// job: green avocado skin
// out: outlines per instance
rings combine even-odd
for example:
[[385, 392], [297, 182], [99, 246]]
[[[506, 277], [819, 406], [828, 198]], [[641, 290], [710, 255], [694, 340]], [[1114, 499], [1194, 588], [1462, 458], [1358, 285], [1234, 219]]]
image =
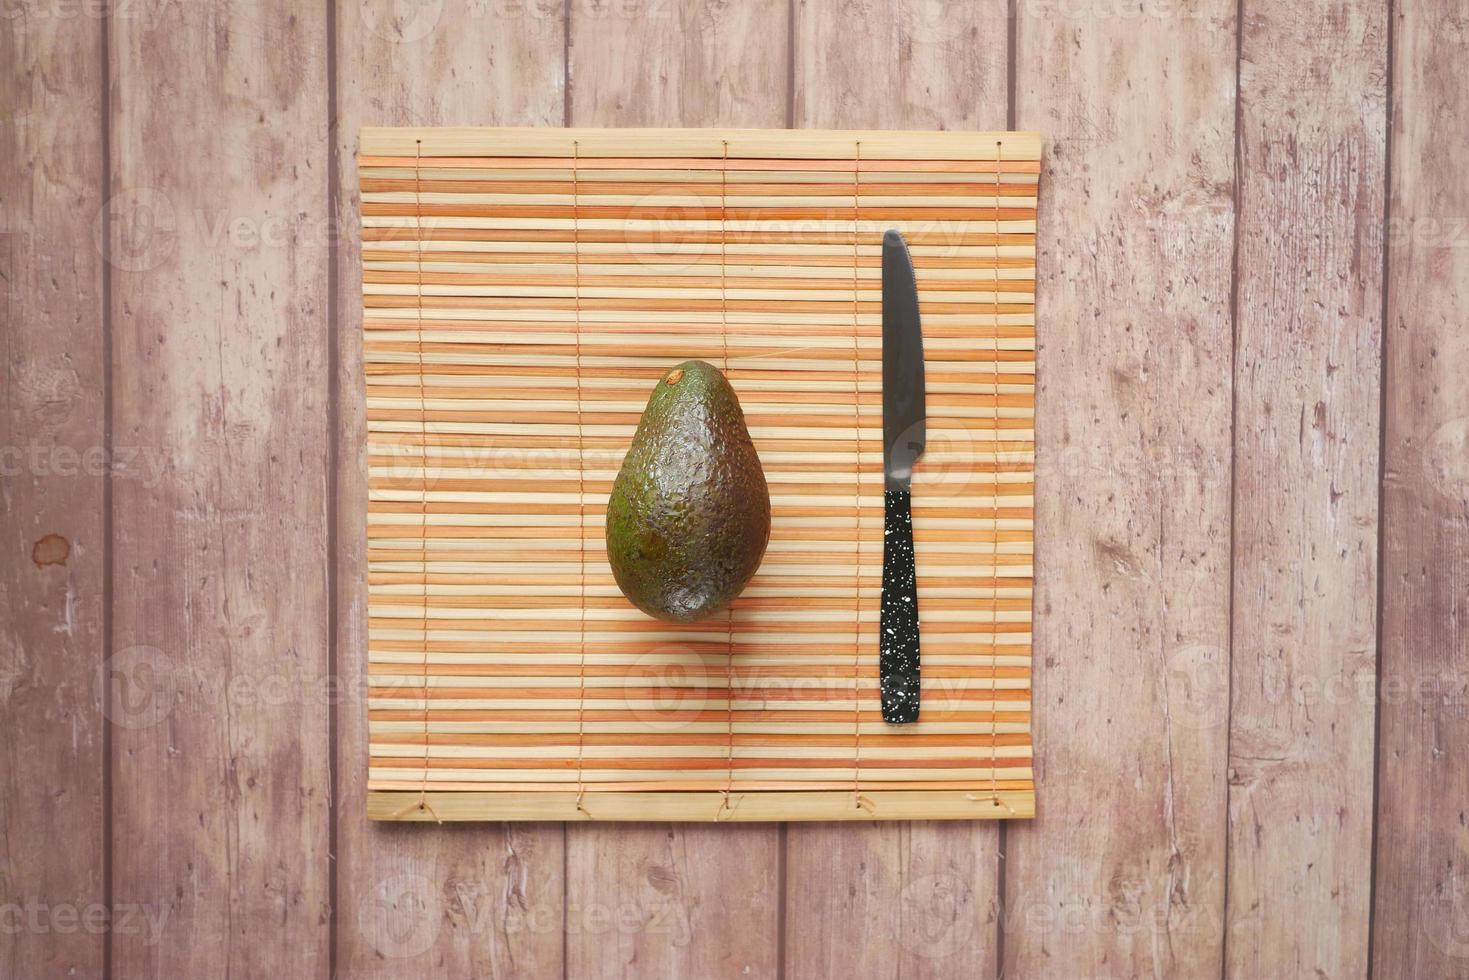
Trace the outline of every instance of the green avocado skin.
[[667, 372], [655, 386], [612, 489], [607, 510], [606, 541], [609, 563], [620, 589], [635, 606], [656, 618], [676, 624], [702, 620], [726, 608], [746, 585], [758, 568], [768, 543], [771, 513], [768, 486], [735, 392], [721, 372], [709, 363], [692, 359]]

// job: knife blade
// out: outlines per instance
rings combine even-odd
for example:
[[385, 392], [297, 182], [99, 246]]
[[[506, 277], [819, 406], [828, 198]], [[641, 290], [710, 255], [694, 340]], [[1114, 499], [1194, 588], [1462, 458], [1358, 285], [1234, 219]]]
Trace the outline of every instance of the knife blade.
[[885, 510], [883, 567], [879, 630], [879, 671], [881, 707], [884, 721], [898, 725], [918, 720], [921, 688], [919, 616], [911, 512], [911, 481], [913, 469], [926, 446], [926, 399], [922, 335], [915, 275], [907, 244], [899, 232], [891, 229], [884, 234], [882, 260], [884, 491]]

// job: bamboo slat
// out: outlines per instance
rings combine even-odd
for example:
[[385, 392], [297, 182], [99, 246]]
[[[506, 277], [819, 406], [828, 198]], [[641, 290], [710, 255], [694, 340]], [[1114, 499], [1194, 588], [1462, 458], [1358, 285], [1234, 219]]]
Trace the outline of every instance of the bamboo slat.
[[[367, 420], [369, 603], [368, 697], [369, 815], [377, 819], [776, 820], [1013, 818], [1033, 815], [1030, 667], [1035, 415], [1035, 229], [1040, 141], [1034, 134], [655, 130], [365, 129], [362, 134], [363, 317]], [[651, 386], [673, 363], [697, 356], [723, 368], [739, 394], [772, 491], [772, 538], [763, 567], [727, 616], [684, 627], [656, 623], [629, 605], [614, 585], [603, 546], [603, 507]], [[902, 229], [912, 246], [924, 319], [929, 404], [928, 449], [915, 475], [914, 516], [924, 643], [923, 720], [900, 729], [883, 725], [877, 707], [877, 621], [882, 551], [881, 334], [879, 246], [886, 227]]]

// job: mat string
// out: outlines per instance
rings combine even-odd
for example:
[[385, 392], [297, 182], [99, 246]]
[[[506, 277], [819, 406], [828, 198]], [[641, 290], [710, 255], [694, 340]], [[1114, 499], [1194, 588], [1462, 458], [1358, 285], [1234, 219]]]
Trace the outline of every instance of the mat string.
[[389, 820], [399, 820], [406, 815], [416, 810], [427, 813], [437, 824], [442, 824], [443, 820], [430, 805], [425, 797], [411, 802], [389, 816]]
[[995, 213], [993, 247], [993, 273], [994, 287], [993, 306], [992, 375], [994, 415], [993, 420], [993, 450], [994, 462], [991, 504], [992, 508], [991, 571], [992, 575], [991, 624], [990, 770], [991, 798], [996, 806], [1006, 805], [999, 798], [997, 786], [997, 695], [998, 691], [997, 660], [998, 633], [994, 631], [998, 616], [998, 512], [1000, 409], [998, 349], [1000, 337], [999, 308], [1000, 280], [1000, 222], [1002, 142], [997, 139], [995, 173]]
[[416, 287], [416, 346], [420, 433], [421, 471], [420, 492], [420, 559], [422, 599], [421, 639], [422, 657], [423, 739], [423, 766], [419, 800], [411, 803], [394, 815], [395, 819], [415, 809], [428, 813], [438, 822], [443, 823], [428, 802], [430, 729], [428, 685], [428, 663], [429, 657], [428, 632], [429, 607], [427, 557], [427, 488], [428, 473], [426, 387], [424, 371], [422, 300], [423, 296], [423, 216], [421, 198], [421, 140], [415, 140], [414, 196]]
[[855, 607], [853, 653], [854, 752], [853, 807], [874, 810], [870, 801], [860, 793], [860, 659], [862, 599], [861, 592], [862, 560], [861, 506], [862, 498], [861, 474], [862, 422], [860, 407], [860, 307], [859, 274], [861, 140], [854, 143], [853, 239], [852, 262], [853, 312], [853, 391], [854, 419], [857, 429], [857, 454], [855, 478], [856, 486], [854, 501], [856, 528], [856, 556], [854, 582]]
[[989, 802], [998, 807], [1002, 807], [1012, 814], [1016, 813], [1014, 808], [996, 795], [994, 797], [977, 795], [973, 793], [965, 793], [965, 799], [975, 802]]
[[[720, 278], [722, 367], [728, 380], [730, 365], [728, 342], [727, 297], [727, 183], [729, 148], [728, 140], [724, 140], [721, 174], [721, 232], [720, 247], [721, 255]], [[716, 819], [733, 809], [730, 802], [733, 785], [733, 712], [734, 689], [733, 680], [733, 656], [735, 647], [733, 626], [734, 618], [734, 600], [727, 609], [727, 667], [726, 686], [727, 726], [727, 753], [728, 769], [727, 782], [722, 794], [722, 800]]]
[[579, 141], [573, 141], [572, 180], [573, 214], [575, 358], [578, 491], [578, 517], [580, 620], [577, 731], [577, 789], [575, 803], [577, 811], [592, 817], [584, 802], [586, 789], [584, 777], [584, 738], [586, 631], [587, 599], [585, 529], [585, 468], [581, 455], [584, 442], [582, 403], [582, 367], [579, 212]]

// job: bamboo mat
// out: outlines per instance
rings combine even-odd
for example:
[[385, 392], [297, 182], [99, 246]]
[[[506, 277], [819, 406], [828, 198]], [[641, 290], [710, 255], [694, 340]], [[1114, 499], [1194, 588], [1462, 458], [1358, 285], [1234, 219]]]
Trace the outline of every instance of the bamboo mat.
[[[1035, 134], [710, 130], [363, 129], [359, 157], [369, 482], [369, 815], [377, 819], [786, 820], [1028, 817], [1034, 813], [1031, 729], [1035, 230], [1040, 144]], [[723, 368], [739, 395], [771, 489], [773, 531], [762, 569], [726, 616], [684, 628], [652, 621], [620, 596], [605, 558], [602, 521], [609, 490], [653, 384], [674, 363], [697, 356]], [[877, 625], [883, 542], [880, 257], [882, 232], [893, 226], [908, 237], [919, 283], [927, 370], [928, 450], [915, 472], [913, 506], [923, 642], [923, 701], [919, 724], [884, 725], [877, 700]]]

